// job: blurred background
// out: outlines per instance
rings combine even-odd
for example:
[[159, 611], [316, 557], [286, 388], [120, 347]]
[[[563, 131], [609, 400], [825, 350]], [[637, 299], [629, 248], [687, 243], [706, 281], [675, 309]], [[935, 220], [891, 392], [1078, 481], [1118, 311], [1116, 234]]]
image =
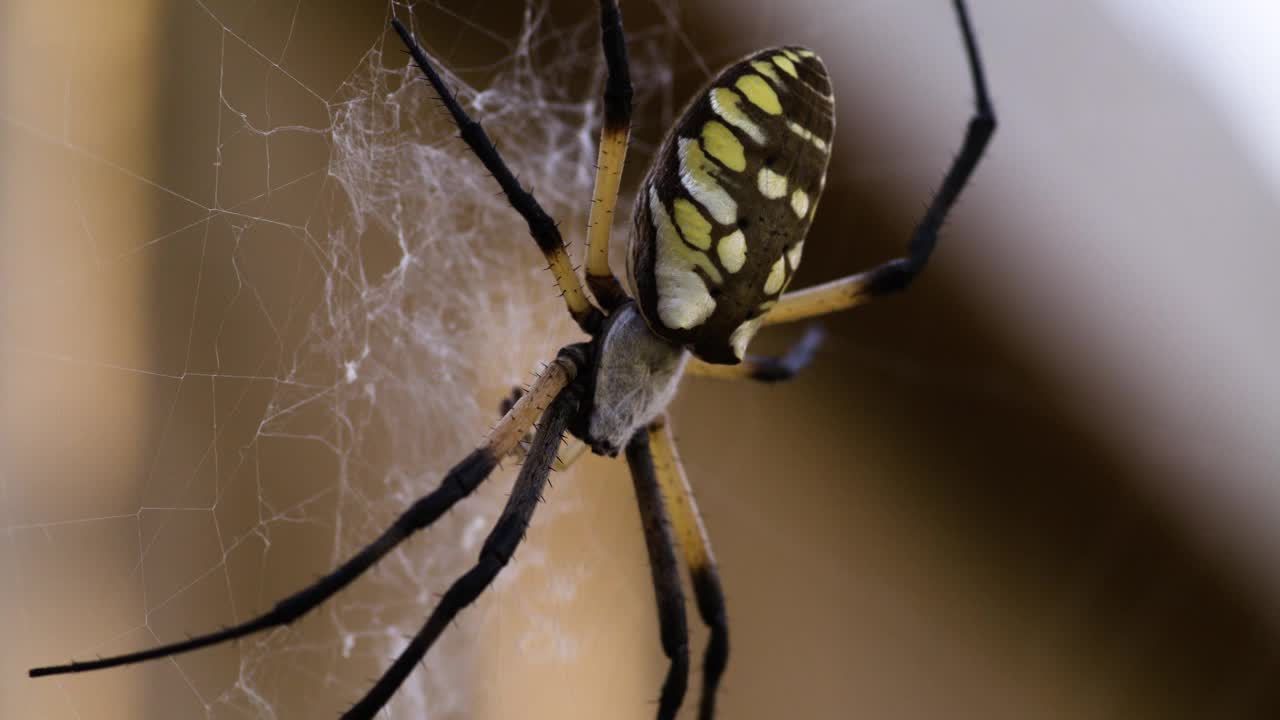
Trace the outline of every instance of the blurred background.
[[[325, 571], [371, 537], [484, 435], [506, 391], [574, 335], [533, 246], [463, 150], [385, 32], [389, 14], [410, 18], [514, 165], [578, 242], [585, 223], [600, 79], [591, 2], [459, 3], [132, 2], [84, 6], [11, 0], [0, 7], [0, 626], [0, 718], [328, 718], [359, 696], [473, 556], [515, 473], [506, 467], [476, 496], [326, 608], [290, 629], [174, 660], [76, 677], [28, 681], [27, 667], [128, 650], [248, 618]], [[1280, 483], [1280, 399], [1276, 228], [1280, 227], [1280, 51], [1268, 46], [1280, 19], [1263, 1], [1214, 6], [1133, 0], [1044, 3], [974, 0], [971, 6], [1001, 126], [922, 280], [906, 295], [827, 320], [828, 341], [811, 370], [787, 386], [686, 381], [671, 416], [712, 536], [728, 596], [733, 651], [721, 701], [723, 718], [1276, 718], [1280, 712]], [[625, 2], [640, 92], [627, 197], [676, 111], [719, 67], [760, 46], [797, 43], [819, 51], [835, 79], [839, 126], [826, 192], [795, 288], [855, 272], [898, 253], [959, 143], [972, 101], [953, 13], [945, 1]], [[637, 512], [623, 464], [589, 457], [554, 482], [526, 544], [505, 576], [454, 627], [389, 708], [394, 718], [649, 718], [664, 670]], [[802, 328], [766, 330], [752, 350], [780, 351]]]

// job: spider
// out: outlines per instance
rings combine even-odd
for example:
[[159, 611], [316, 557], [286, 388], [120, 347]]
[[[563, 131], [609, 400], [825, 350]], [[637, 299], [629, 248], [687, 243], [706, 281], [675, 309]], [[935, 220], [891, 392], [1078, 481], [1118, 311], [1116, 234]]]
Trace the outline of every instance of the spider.
[[729, 649], [727, 617], [714, 555], [674, 445], [666, 410], [684, 374], [775, 381], [791, 377], [808, 364], [821, 338], [813, 331], [780, 358], [746, 355], [746, 346], [761, 326], [825, 315], [906, 289], [925, 266], [936, 244], [939, 230], [994, 133], [996, 123], [965, 2], [953, 0], [976, 102], [961, 149], [912, 234], [906, 254], [867, 271], [799, 292], [785, 292], [797, 266], [825, 181], [834, 129], [833, 95], [825, 66], [812, 50], [789, 46], [763, 50], [727, 67], [694, 97], [665, 139], [637, 194], [627, 267], [635, 297], [628, 295], [608, 264], [608, 243], [630, 131], [632, 95], [623, 26], [616, 0], [599, 1], [606, 72], [603, 125], [590, 215], [584, 289], [553, 220], [519, 183], [479, 123], [471, 118], [444, 84], [408, 28], [395, 18], [390, 23], [460, 129], [461, 137], [495, 179], [548, 261], [569, 312], [590, 340], [565, 346], [524, 392], [513, 397], [489, 437], [376, 539], [329, 574], [247, 622], [183, 641], [129, 654], [30, 670], [31, 677], [95, 670], [175, 655], [291, 623], [355, 580], [386, 554], [471, 493], [511, 453], [526, 456], [512, 491], [474, 566], [449, 588], [418, 633], [362, 699], [343, 718], [374, 718], [458, 612], [474, 601], [508, 562], [525, 534], [567, 431], [584, 447], [611, 458], [624, 450], [634, 483], [652, 574], [662, 646], [670, 664], [658, 698], [658, 720], [674, 719], [685, 695], [689, 671], [687, 628], [677, 546], [690, 570], [697, 609], [711, 633], [704, 654], [699, 718], [711, 720]]

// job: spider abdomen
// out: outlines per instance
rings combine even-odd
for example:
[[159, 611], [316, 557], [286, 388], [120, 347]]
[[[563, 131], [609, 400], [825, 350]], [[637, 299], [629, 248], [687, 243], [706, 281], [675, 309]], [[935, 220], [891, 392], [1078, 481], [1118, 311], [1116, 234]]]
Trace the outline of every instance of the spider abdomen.
[[834, 125], [834, 105], [825, 65], [812, 51], [792, 46], [761, 51], [725, 69], [692, 101], [664, 141], [638, 194], [628, 268], [641, 310], [652, 331], [711, 363], [739, 363], [762, 318], [788, 285], [795, 270], [825, 182]]

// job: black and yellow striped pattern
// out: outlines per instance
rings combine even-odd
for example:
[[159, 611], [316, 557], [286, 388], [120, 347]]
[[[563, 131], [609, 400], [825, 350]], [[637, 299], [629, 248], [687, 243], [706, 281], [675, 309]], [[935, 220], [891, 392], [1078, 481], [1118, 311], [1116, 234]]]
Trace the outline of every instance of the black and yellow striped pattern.
[[727, 68], [695, 98], [665, 140], [637, 196], [635, 230], [628, 267], [640, 307], [653, 332], [671, 341], [689, 347], [695, 355], [710, 363], [737, 364], [765, 314], [781, 296], [796, 269], [824, 185], [834, 127], [834, 107], [830, 81], [824, 65], [812, 51], [792, 46], [761, 51]]

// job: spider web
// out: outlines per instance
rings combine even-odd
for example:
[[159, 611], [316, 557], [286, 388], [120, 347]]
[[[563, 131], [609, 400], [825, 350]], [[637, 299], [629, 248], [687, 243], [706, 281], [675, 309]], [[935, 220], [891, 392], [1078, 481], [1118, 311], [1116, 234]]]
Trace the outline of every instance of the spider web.
[[[358, 697], [419, 626], [441, 591], [471, 563], [514, 475], [511, 466], [424, 535], [297, 625], [177, 659], [33, 684], [22, 677], [29, 666], [128, 651], [248, 619], [329, 569], [367, 542], [481, 439], [506, 392], [577, 335], [530, 238], [387, 30], [389, 16], [411, 21], [454, 88], [572, 241], [581, 238], [593, 175], [602, 73], [594, 8], [528, 0], [523, 4], [413, 3], [337, 11], [296, 3], [185, 0], [138, 9], [13, 10], [6, 46], [39, 65], [34, 83], [11, 82], [0, 115], [0, 146], [5, 152], [3, 235], [4, 466], [0, 467], [0, 605], [8, 638], [0, 712], [5, 717], [328, 717]], [[468, 686], [480, 620], [456, 623], [392, 702], [393, 717], [472, 717], [479, 690]], [[667, 108], [675, 4], [662, 0], [656, 25], [629, 27], [633, 72], [643, 102]], [[536, 522], [573, 510], [571, 474]], [[523, 549], [496, 589], [540, 558], [537, 547]], [[631, 163], [642, 167], [652, 149], [639, 145]]]

